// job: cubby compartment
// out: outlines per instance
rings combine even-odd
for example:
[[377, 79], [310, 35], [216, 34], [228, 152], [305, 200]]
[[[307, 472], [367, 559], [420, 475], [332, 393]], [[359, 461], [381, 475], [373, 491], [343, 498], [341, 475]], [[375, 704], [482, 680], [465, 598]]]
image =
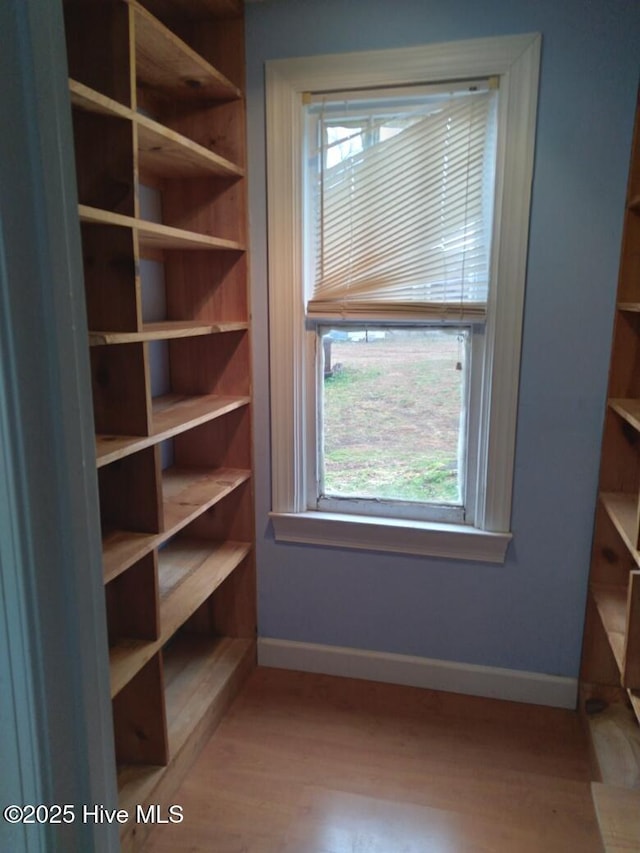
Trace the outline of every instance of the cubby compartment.
[[88, 324], [90, 332], [90, 342], [95, 345], [109, 343], [108, 332], [138, 332], [141, 322], [141, 310], [137, 250], [134, 234], [130, 228], [116, 227], [111, 225], [83, 224], [81, 229], [84, 277]]
[[146, 532], [160, 532], [162, 528], [162, 516], [160, 508], [159, 465], [159, 448], [153, 446], [120, 459], [100, 468], [98, 472], [100, 504], [103, 534], [114, 528]]
[[113, 713], [116, 760], [119, 765], [166, 765], [169, 760], [169, 754], [164, 697], [164, 683], [161, 654], [157, 652], [113, 698]]
[[169, 356], [171, 367], [171, 385], [173, 393], [192, 395], [208, 394], [246, 396], [250, 393], [249, 368], [249, 341], [247, 331], [236, 331], [221, 335], [212, 335], [189, 338], [176, 339], [169, 341]]
[[67, 60], [70, 78], [125, 106], [131, 107], [133, 92], [129, 10], [126, 4], [119, 0], [64, 0], [64, 12], [67, 50]]
[[[162, 200], [163, 222], [168, 225], [193, 232], [242, 243], [245, 239], [244, 220], [229, 216], [229, 210], [234, 209], [242, 210], [244, 203], [244, 185], [233, 178], [221, 177], [200, 177], [196, 179], [175, 179], [163, 182], [162, 189]], [[208, 198], [208, 204], [203, 202]]]
[[160, 626], [158, 600], [158, 587], [157, 554], [153, 550], [106, 584], [105, 591], [107, 614], [107, 622], [110, 648], [131, 640], [156, 641], [160, 635]]
[[640, 491], [640, 433], [626, 417], [626, 406], [620, 404], [624, 401], [610, 401], [605, 417], [606, 433], [606, 440], [602, 448], [603, 469], [600, 486], [601, 491], [630, 495], [637, 502]]
[[149, 412], [150, 395], [147, 345], [143, 343], [128, 343], [109, 346], [91, 348], [91, 371], [95, 426], [98, 433], [120, 435], [149, 435], [151, 427]]
[[248, 313], [247, 291], [243, 284], [247, 274], [246, 254], [237, 252], [221, 252], [212, 257], [209, 253], [201, 252], [173, 252], [167, 254], [165, 261], [167, 319], [176, 321], [191, 320], [206, 323], [233, 324], [246, 329]]
[[[130, 120], [81, 109], [73, 109], [74, 146], [77, 153], [76, 164], [76, 175], [79, 200], [82, 204], [131, 216], [135, 216], [134, 149], [134, 129]], [[90, 155], [93, 161], [90, 169], [86, 164]]]

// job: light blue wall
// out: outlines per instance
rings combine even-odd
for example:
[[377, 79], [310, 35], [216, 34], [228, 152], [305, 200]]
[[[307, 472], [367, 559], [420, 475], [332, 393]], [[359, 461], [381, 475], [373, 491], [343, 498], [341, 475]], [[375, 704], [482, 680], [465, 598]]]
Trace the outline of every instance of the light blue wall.
[[[578, 671], [623, 208], [640, 56], [640, 3], [636, 0], [364, 0], [267, 0], [247, 5], [248, 111], [256, 404], [255, 416], [259, 589], [259, 628], [261, 636], [385, 651], [575, 677]], [[522, 362], [512, 529], [515, 536], [504, 567], [273, 543], [267, 515], [270, 501], [263, 61], [274, 58], [373, 49], [533, 31], [543, 33], [543, 49]]]

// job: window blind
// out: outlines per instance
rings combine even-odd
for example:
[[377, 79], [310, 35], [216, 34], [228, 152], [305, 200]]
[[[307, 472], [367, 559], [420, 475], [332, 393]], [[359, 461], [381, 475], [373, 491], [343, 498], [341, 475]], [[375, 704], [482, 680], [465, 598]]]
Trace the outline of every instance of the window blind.
[[410, 105], [362, 101], [333, 104], [326, 100], [314, 106], [317, 116], [316, 178], [314, 192], [313, 251], [314, 258], [311, 291], [306, 310], [310, 316], [369, 319], [423, 316], [459, 320], [478, 320], [485, 315], [488, 289], [494, 182], [496, 92], [487, 88], [483, 91], [467, 91], [425, 97], [422, 103], [413, 96]]

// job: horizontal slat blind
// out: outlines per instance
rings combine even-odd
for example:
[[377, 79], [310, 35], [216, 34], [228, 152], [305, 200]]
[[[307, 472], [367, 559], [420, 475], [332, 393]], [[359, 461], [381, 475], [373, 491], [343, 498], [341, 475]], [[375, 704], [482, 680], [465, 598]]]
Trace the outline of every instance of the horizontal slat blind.
[[496, 92], [482, 90], [428, 100], [423, 109], [380, 111], [370, 107], [368, 117], [360, 99], [357, 111], [347, 104], [340, 118], [332, 111], [321, 112], [319, 120], [320, 164], [315, 196], [315, 278], [307, 308], [309, 316], [358, 318], [434, 316], [440, 318], [477, 319], [485, 314], [488, 287], [493, 185], [494, 138], [492, 117]]

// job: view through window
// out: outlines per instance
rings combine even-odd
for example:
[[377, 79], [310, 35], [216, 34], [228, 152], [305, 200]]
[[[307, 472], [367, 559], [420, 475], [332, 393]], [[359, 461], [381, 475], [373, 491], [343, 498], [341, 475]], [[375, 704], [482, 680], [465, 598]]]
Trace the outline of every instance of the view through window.
[[321, 376], [320, 457], [322, 464], [320, 492], [323, 497], [342, 498], [368, 498], [410, 502], [424, 502], [462, 506], [464, 501], [467, 424], [467, 371], [469, 332], [468, 328], [346, 327], [321, 328], [323, 365]]

